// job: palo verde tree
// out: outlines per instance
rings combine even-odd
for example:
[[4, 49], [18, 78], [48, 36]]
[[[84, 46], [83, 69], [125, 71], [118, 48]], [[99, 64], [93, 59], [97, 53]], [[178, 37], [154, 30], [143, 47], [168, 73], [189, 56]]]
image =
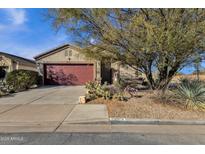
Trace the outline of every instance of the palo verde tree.
[[80, 44], [89, 56], [97, 58], [101, 60], [118, 61], [131, 67], [137, 71], [144, 73], [152, 89], [165, 90], [173, 77], [178, 71], [188, 64], [192, 62], [193, 58], [192, 57], [199, 51], [204, 51], [205, 43], [205, 9], [51, 9], [48, 14], [53, 23], [56, 28], [63, 27], [70, 33], [68, 34], [75, 36], [75, 41]]

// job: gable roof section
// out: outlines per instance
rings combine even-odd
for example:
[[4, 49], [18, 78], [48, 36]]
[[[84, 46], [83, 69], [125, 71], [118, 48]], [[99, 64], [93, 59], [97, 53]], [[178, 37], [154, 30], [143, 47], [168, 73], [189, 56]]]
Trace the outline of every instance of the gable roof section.
[[33, 58], [37, 60], [43, 58], [56, 53], [68, 48], [69, 47], [74, 48], [79, 50], [80, 48], [69, 44], [66, 44], [59, 46], [49, 50], [38, 55]]
[[3, 55], [11, 59], [16, 61], [20, 61], [26, 63], [30, 63], [35, 64], [37, 63], [33, 60], [29, 59], [14, 55], [4, 52], [0, 52], [0, 55]]

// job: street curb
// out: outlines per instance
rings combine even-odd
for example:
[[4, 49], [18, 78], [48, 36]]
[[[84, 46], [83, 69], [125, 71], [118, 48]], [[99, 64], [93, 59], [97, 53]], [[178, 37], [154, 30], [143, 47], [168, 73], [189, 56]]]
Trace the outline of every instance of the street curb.
[[203, 120], [168, 120], [152, 119], [139, 119], [123, 118], [110, 118], [111, 125], [112, 124], [128, 124], [145, 125], [205, 125], [205, 121]]

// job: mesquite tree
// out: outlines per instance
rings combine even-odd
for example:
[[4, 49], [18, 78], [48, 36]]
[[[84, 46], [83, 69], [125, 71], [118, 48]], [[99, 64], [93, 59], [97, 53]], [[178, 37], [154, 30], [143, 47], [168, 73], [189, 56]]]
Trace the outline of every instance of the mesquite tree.
[[162, 90], [165, 89], [177, 71], [178, 71], [188, 64], [192, 62], [194, 56], [198, 52], [202, 53], [205, 46], [205, 9], [49, 9], [48, 14], [53, 23], [56, 28], [62, 27], [66, 29], [69, 35], [72, 35], [76, 43], [80, 43], [87, 55], [101, 60], [118, 61], [124, 64], [126, 64], [138, 71], [144, 73], [152, 89], [158, 89]]

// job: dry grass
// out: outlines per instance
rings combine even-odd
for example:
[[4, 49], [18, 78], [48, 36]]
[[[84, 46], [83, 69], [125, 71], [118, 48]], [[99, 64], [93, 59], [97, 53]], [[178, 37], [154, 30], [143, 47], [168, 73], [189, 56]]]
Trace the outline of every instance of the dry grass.
[[143, 118], [150, 119], [171, 119], [198, 120], [205, 120], [205, 112], [199, 111], [190, 110], [186, 109], [181, 105], [177, 103], [172, 102], [166, 103], [160, 101], [156, 99], [156, 94], [155, 94], [151, 92], [140, 92], [138, 97], [129, 99], [129, 100], [125, 102], [114, 100], [105, 100], [101, 98], [88, 102], [89, 103], [102, 104], [106, 104], [108, 108], [109, 115], [110, 117], [129, 118], [134, 118], [145, 119]]

